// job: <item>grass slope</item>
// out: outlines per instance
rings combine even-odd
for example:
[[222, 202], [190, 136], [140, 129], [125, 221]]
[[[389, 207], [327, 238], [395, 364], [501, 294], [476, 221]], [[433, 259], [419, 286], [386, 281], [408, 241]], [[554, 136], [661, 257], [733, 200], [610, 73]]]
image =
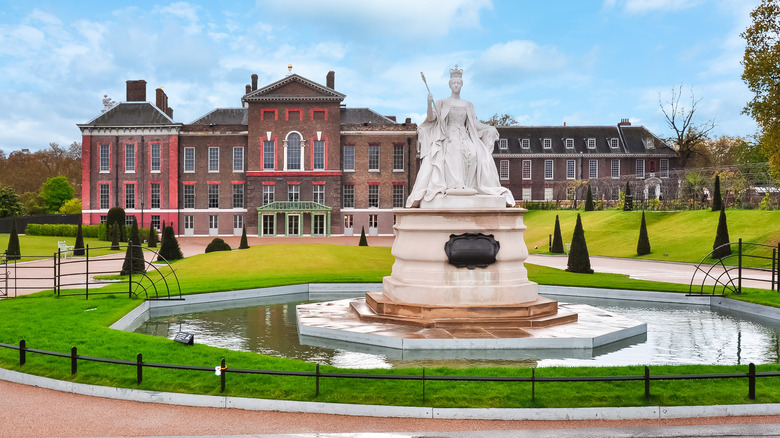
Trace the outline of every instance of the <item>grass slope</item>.
[[[577, 213], [581, 214], [589, 252], [592, 255], [697, 263], [712, 250], [717, 228], [718, 214], [707, 210], [672, 212], [658, 212], [646, 211], [647, 227], [652, 250], [651, 254], [639, 257], [636, 253], [642, 211], [627, 212], [614, 210], [589, 212], [567, 211], [528, 211], [523, 220], [527, 228], [525, 232], [525, 241], [531, 253], [548, 253], [548, 235], [553, 233], [555, 216], [559, 215], [564, 243], [571, 241]], [[728, 226], [731, 240], [736, 241], [741, 237], [744, 242], [764, 243], [776, 246], [780, 239], [780, 211], [736, 210], [727, 210]], [[752, 266], [759, 266], [755, 260], [745, 259]], [[767, 263], [761, 261], [761, 267]]]
[[[19, 235], [21, 253], [23, 258], [22, 261], [28, 261], [43, 258], [50, 257], [58, 251], [58, 241], [65, 241], [70, 247], [75, 244], [76, 237], [48, 236], [41, 236]], [[103, 255], [118, 252], [110, 250], [110, 242], [101, 241], [96, 238], [92, 238], [84, 237], [84, 245], [90, 247], [90, 257]], [[10, 234], [0, 234], [0, 253], [4, 252], [8, 245]]]

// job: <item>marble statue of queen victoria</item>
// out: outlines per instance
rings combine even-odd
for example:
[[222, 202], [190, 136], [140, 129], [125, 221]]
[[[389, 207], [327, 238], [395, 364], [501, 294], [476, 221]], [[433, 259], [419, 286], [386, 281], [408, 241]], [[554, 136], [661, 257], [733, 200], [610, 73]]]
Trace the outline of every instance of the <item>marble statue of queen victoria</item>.
[[504, 197], [507, 206], [514, 206], [515, 202], [511, 191], [500, 185], [499, 176], [491, 153], [498, 136], [497, 128], [478, 122], [472, 103], [460, 98], [460, 92], [463, 84], [462, 75], [463, 70], [456, 65], [450, 72], [449, 86], [452, 92], [450, 97], [435, 102], [429, 90], [427, 104], [427, 117], [418, 129], [418, 141], [422, 160], [414, 186], [406, 203], [406, 207], [419, 207], [422, 201], [431, 201], [437, 196], [489, 195]]

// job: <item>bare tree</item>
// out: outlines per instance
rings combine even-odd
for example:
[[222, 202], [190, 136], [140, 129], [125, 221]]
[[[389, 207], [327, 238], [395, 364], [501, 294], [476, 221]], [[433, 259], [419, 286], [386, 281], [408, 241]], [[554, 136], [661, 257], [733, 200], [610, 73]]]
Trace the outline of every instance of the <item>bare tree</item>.
[[664, 104], [661, 99], [661, 95], [659, 91], [659, 105], [665, 117], [667, 124], [674, 134], [669, 140], [680, 156], [681, 166], [685, 167], [688, 161], [701, 154], [709, 134], [716, 127], [716, 123], [713, 119], [700, 123], [694, 123], [693, 119], [697, 110], [697, 106], [701, 99], [696, 99], [691, 88], [690, 103], [688, 107], [680, 103], [683, 92], [683, 85], [681, 84], [677, 87], [672, 87], [670, 99]]
[[500, 115], [496, 113], [490, 118], [486, 120], [480, 120], [481, 123], [493, 126], [513, 126], [518, 124], [517, 120], [509, 114], [505, 113]]

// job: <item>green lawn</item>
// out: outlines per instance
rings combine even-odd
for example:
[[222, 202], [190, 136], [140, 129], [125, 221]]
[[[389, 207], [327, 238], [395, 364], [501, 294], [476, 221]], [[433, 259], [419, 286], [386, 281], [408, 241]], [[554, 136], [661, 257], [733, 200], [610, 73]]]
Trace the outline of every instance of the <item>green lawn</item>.
[[[636, 255], [636, 250], [642, 211], [628, 212], [609, 210], [607, 211], [580, 212], [590, 255], [697, 263], [713, 249], [719, 214], [707, 210], [671, 212], [645, 212], [652, 253], [641, 257]], [[730, 239], [736, 242], [740, 237], [745, 242], [761, 243], [776, 246], [780, 240], [780, 211], [738, 210], [726, 210]], [[526, 227], [525, 240], [530, 253], [548, 253], [548, 237], [554, 230], [555, 216], [559, 215], [563, 241], [570, 243], [578, 211], [537, 211], [528, 211], [524, 218]], [[756, 260], [746, 259], [745, 263], [758, 267]], [[760, 266], [768, 266], [766, 261], [762, 261]]]
[[[20, 245], [20, 250], [24, 261], [50, 257], [58, 251], [58, 241], [64, 241], [72, 247], [75, 243], [75, 237], [49, 236], [37, 236], [19, 235]], [[90, 256], [98, 256], [118, 252], [110, 250], [110, 242], [100, 241], [96, 238], [92, 238], [84, 237], [84, 244], [90, 248]], [[0, 253], [7, 250], [10, 234], [0, 234]]]

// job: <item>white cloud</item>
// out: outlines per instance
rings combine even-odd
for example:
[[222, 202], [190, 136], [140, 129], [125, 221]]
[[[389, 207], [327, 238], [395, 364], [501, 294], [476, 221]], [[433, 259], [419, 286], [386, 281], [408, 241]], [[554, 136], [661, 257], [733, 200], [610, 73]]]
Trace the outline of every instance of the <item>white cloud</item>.
[[703, 2], [703, 0], [604, 0], [604, 8], [609, 9], [622, 5], [624, 12], [631, 14], [641, 14], [651, 12], [674, 12], [693, 7]]

